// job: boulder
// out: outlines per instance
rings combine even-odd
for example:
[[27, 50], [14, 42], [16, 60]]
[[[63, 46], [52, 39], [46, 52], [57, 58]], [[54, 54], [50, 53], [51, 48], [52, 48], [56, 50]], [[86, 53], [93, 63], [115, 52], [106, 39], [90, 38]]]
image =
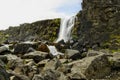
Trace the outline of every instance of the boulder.
[[0, 54], [6, 54], [10, 53], [9, 49], [9, 45], [3, 45], [5, 46], [1, 46], [0, 49]]
[[27, 52], [30, 53], [28, 52], [32, 52], [36, 51], [34, 48], [30, 47]]
[[51, 60], [48, 59], [47, 59], [40, 61], [37, 65], [38, 67], [42, 69], [43, 68], [44, 68], [46, 64]]
[[41, 75], [37, 74], [35, 74], [32, 80], [44, 80]]
[[34, 65], [29, 65], [31, 64], [23, 66], [22, 71], [24, 76], [25, 74], [28, 78], [29, 76], [29, 79], [32, 79], [35, 73], [38, 72], [36, 67], [34, 63]]
[[76, 73], [68, 75], [70, 76], [70, 80], [87, 80], [83, 74], [81, 73], [82, 74], [79, 73]]
[[71, 68], [72, 66], [71, 65], [63, 64], [60, 66], [59, 66], [57, 70], [60, 72], [61, 72], [65, 74], [70, 74], [71, 72]]
[[43, 69], [44, 70], [53, 69], [51, 70], [56, 70], [61, 64], [61, 63], [58, 59], [55, 59], [48, 61]]
[[23, 54], [27, 53], [30, 49], [31, 48], [36, 49], [38, 47], [38, 43], [34, 42], [24, 42], [22, 43], [16, 44], [15, 48], [14, 49], [14, 54]]
[[42, 60], [46, 59], [49, 54], [45, 52], [37, 51], [33, 51], [35, 52], [31, 52], [27, 54], [25, 54], [21, 57], [24, 59], [32, 59], [36, 62], [42, 61]]
[[48, 52], [49, 54], [50, 51], [47, 45], [46, 44], [43, 44], [39, 45], [37, 50], [40, 51], [44, 52]]
[[5, 65], [0, 59], [0, 80], [11, 80], [9, 78], [9, 74], [8, 74], [5, 69]]
[[89, 50], [87, 53], [87, 57], [94, 56], [101, 54], [103, 53], [98, 51], [93, 50]]
[[11, 54], [7, 54], [5, 55], [0, 55], [0, 58], [6, 65], [9, 61], [21, 59], [19, 58], [15, 55]]
[[6, 64], [8, 61], [7, 57], [4, 55], [0, 55], [0, 60], [1, 60]]
[[110, 74], [111, 70], [110, 64], [106, 55], [105, 54], [101, 54], [99, 55], [94, 56], [83, 58], [85, 59], [75, 61], [68, 64], [68, 65], [72, 65], [72, 67], [71, 72], [72, 76], [76, 74], [77, 74], [77, 78], [79, 74], [80, 79], [82, 75], [83, 77], [81, 78], [94, 79], [103, 79], [105, 76]]
[[112, 54], [114, 55], [111, 57], [109, 57], [109, 59], [111, 63], [112, 68], [118, 70], [120, 67], [120, 53], [116, 52]]
[[66, 76], [62, 73], [55, 70], [54, 70], [48, 69], [50, 70], [46, 70], [45, 72], [40, 75], [34, 75], [34, 76], [32, 80], [68, 80]]
[[11, 76], [11, 80], [30, 80], [27, 76], [18, 74], [13, 72], [9, 72], [9, 73]]
[[77, 60], [75, 59], [80, 59], [81, 57], [81, 55], [78, 50], [66, 49], [65, 52], [65, 58], [70, 59]]
[[20, 57], [19, 59], [18, 57], [14, 55], [13, 57], [12, 55], [10, 56], [11, 55], [7, 56], [8, 63], [7, 64], [7, 68], [10, 69], [14, 70], [17, 66], [18, 67], [22, 68], [24, 64], [23, 65], [23, 61]]

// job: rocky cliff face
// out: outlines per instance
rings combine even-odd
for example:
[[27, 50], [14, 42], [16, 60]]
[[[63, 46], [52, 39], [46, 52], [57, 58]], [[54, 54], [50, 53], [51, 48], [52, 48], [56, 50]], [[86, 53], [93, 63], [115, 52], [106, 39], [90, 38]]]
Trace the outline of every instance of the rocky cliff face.
[[95, 46], [96, 44], [96, 46], [100, 46], [102, 48], [107, 48], [115, 50], [119, 50], [120, 46], [120, 0], [83, 0], [82, 6], [82, 10], [77, 14], [78, 19], [77, 19], [75, 27], [76, 27], [77, 36], [80, 36], [78, 37], [79, 39], [78, 41], [79, 43], [76, 48], [79, 48], [78, 45], [82, 45], [84, 44], [86, 46], [91, 48]]
[[3, 41], [7, 39], [7, 40], [12, 41], [21, 41], [34, 40], [32, 39], [42, 40], [40, 39], [45, 40], [54, 41], [56, 38], [59, 31], [60, 21], [60, 19], [55, 19], [51, 20], [47, 20], [39, 21], [33, 23], [29, 23], [21, 24], [20, 26], [14, 27], [8, 27], [10, 28], [4, 31], [1, 31], [0, 38], [1, 36], [1, 41]]

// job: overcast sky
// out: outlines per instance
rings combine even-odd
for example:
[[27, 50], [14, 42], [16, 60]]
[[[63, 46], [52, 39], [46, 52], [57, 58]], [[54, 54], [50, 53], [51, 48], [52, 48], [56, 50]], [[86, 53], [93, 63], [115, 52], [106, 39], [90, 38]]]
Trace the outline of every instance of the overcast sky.
[[44, 19], [54, 18], [59, 17], [63, 17], [67, 16], [74, 15], [81, 9], [81, 4], [82, 0], [0, 0], [0, 29], [5, 29], [9, 27], [10, 26], [16, 26], [23, 23], [29, 23]]

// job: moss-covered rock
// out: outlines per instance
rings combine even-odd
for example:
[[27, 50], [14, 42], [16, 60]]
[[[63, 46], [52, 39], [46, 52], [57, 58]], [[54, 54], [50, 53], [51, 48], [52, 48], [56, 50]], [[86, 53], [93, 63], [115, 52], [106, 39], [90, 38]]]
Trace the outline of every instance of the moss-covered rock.
[[0, 39], [1, 39], [0, 42], [7, 40], [12, 41], [20, 41], [35, 40], [43, 40], [54, 41], [57, 37], [58, 31], [59, 33], [60, 20], [61, 19], [57, 18], [56, 19], [44, 20], [31, 23], [26, 23], [19, 25], [21, 26], [12, 27], [8, 27], [10, 28], [4, 31], [1, 31], [0, 33], [0, 37], [3, 37], [1, 38]]
[[77, 36], [79, 37], [79, 44], [75, 47], [78, 47], [78, 45], [81, 45], [85, 43], [88, 43], [87, 46], [90, 47], [94, 46], [96, 44], [100, 44], [98, 45], [102, 48], [106, 48], [116, 50], [120, 48], [120, 19], [119, 14], [120, 16], [120, 0], [91, 0], [93, 1], [89, 0], [83, 0], [82, 6], [82, 10], [77, 14], [78, 19], [76, 21], [75, 28], [76, 28], [75, 32], [77, 32]]

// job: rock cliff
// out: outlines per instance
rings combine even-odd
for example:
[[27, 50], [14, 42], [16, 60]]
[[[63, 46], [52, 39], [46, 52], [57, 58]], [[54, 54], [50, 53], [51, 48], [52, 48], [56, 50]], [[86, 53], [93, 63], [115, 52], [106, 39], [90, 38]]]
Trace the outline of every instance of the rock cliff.
[[76, 32], [78, 40], [78, 46], [77, 44], [75, 48], [79, 48], [81, 44], [82, 45], [86, 46], [90, 48], [95, 48], [95, 46], [99, 46], [99, 47], [107, 49], [105, 48], [108, 48], [114, 50], [119, 50], [120, 46], [120, 0], [83, 0], [82, 5], [82, 9], [77, 15], [78, 19], [76, 21], [75, 28], [76, 28], [74, 32]]
[[12, 27], [8, 27], [10, 28], [4, 31], [1, 31], [0, 34], [1, 32], [0, 36], [1, 38], [1, 42], [6, 40], [13, 41], [22, 41], [33, 40], [37, 39], [38, 40], [45, 40], [54, 41], [56, 38], [59, 31], [60, 21], [59, 17], [58, 19], [54, 19], [48, 20], [39, 21], [31, 23], [26, 23], [19, 25], [21, 26]]

